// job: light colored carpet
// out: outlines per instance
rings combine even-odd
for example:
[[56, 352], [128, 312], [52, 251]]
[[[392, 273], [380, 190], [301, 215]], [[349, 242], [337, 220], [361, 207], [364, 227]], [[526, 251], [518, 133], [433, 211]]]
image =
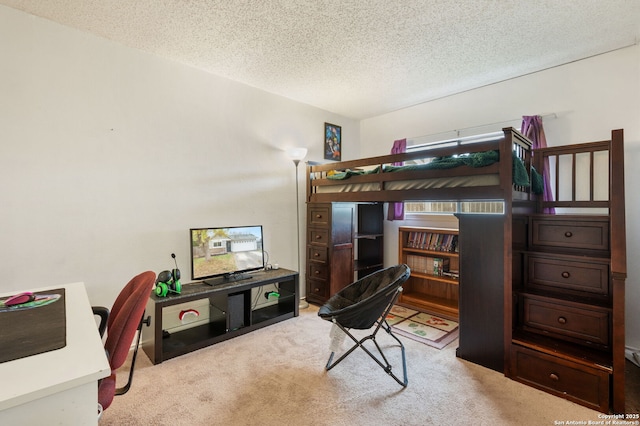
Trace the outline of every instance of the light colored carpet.
[[[455, 357], [456, 341], [440, 350], [400, 336], [406, 348], [409, 384], [404, 390], [359, 348], [329, 372], [323, 370], [329, 354], [331, 324], [317, 317], [317, 307], [312, 305], [297, 317], [153, 366], [144, 353], [140, 351], [132, 388], [127, 394], [116, 397], [111, 407], [103, 413], [100, 425], [325, 425], [329, 426], [388, 425], [553, 425], [557, 422], [599, 420], [597, 412], [508, 379], [501, 374]], [[393, 340], [383, 332], [378, 334], [379, 344], [392, 346]], [[390, 348], [392, 362], [399, 360], [399, 348]], [[401, 365], [393, 370], [401, 375]]]

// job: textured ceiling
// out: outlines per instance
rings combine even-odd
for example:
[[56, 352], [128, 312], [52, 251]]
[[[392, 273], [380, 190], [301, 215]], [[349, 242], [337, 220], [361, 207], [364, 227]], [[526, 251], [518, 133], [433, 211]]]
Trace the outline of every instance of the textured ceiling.
[[637, 43], [640, 38], [640, 1], [632, 0], [351, 0], [0, 0], [1, 4], [164, 57], [283, 96], [353, 118], [365, 118], [578, 60]]

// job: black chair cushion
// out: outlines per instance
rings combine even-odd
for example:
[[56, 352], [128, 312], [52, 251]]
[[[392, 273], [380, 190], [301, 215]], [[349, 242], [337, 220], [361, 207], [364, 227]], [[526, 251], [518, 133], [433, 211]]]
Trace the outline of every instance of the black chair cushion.
[[323, 319], [330, 321], [334, 320], [346, 328], [365, 329], [372, 327], [382, 314], [384, 310], [393, 299], [397, 290], [408, 278], [411, 272], [407, 265], [401, 264], [377, 271], [349, 285], [331, 297], [319, 310], [318, 315]]

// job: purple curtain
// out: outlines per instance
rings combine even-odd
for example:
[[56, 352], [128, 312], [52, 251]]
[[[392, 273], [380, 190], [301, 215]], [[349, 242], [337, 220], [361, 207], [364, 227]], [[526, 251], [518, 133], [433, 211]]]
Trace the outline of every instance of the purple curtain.
[[[391, 221], [396, 220], [404, 220], [404, 203], [389, 203], [387, 219]], [[391, 150], [391, 154], [397, 154], [406, 152], [406, 139], [395, 140]], [[397, 166], [402, 165], [402, 162], [399, 162], [392, 164]]]
[[[532, 141], [533, 145], [533, 148], [547, 148], [547, 143], [541, 116], [522, 116], [523, 119], [521, 129], [521, 133]], [[549, 165], [548, 159], [546, 159], [544, 163], [542, 172], [544, 184], [543, 199], [545, 201], [553, 201], [552, 190], [551, 192]], [[545, 208], [543, 213], [555, 214], [555, 208]]]

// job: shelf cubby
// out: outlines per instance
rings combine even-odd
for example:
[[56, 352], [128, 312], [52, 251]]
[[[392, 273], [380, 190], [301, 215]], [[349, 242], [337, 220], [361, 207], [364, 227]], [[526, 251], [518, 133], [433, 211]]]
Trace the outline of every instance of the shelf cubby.
[[453, 229], [430, 228], [424, 227], [399, 227], [399, 256], [400, 262], [409, 265], [412, 274], [405, 284], [399, 300], [399, 304], [458, 319], [459, 285], [459, 255], [457, 251], [457, 243], [458, 231]]

